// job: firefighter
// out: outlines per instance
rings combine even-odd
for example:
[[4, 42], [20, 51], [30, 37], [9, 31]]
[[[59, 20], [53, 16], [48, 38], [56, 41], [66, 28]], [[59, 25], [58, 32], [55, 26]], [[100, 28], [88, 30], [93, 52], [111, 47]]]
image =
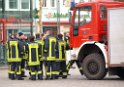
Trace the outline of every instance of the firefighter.
[[[29, 39], [28, 36], [24, 34], [23, 41], [24, 41], [24, 57], [23, 58], [25, 60], [25, 69], [29, 70], [28, 66], [27, 66], [27, 59], [28, 59], [28, 55], [26, 51], [26, 46], [29, 43]], [[22, 76], [25, 76], [24, 73], [22, 74]], [[23, 71], [22, 71], [23, 72]]]
[[67, 73], [68, 73], [70, 69], [73, 65], [75, 62], [77, 66], [82, 76], [83, 74], [83, 68], [81, 66], [81, 61], [79, 60], [70, 60], [66, 67]]
[[62, 34], [58, 34], [57, 37], [56, 50], [56, 57], [58, 61], [57, 62], [57, 63], [59, 74], [62, 78], [67, 78], [66, 64], [65, 51], [66, 45], [62, 38], [64, 36]]
[[[10, 35], [9, 38], [9, 39], [6, 44], [7, 56], [8, 58], [9, 56], [9, 52], [10, 52], [8, 48], [8, 44], [9, 46], [8, 42], [13, 40], [14, 39], [14, 35]], [[11, 63], [12, 62], [8, 61], [8, 78], [11, 79]]]
[[13, 40], [9, 40], [7, 43], [7, 50], [8, 58], [7, 59], [11, 66], [10, 67], [11, 70], [10, 71], [11, 74], [10, 79], [13, 80], [17, 79], [20, 80], [24, 80], [21, 76], [21, 67], [22, 57], [21, 53], [25, 50], [22, 48], [23, 44], [21, 42], [16, 39], [11, 39]]
[[[21, 55], [22, 55], [21, 70], [22, 74], [20, 75], [23, 77], [27, 77], [25, 74], [25, 63], [26, 59], [24, 51], [23, 51]], [[18, 40], [24, 45], [22, 46], [25, 50], [25, 43], [24, 39], [25, 35], [21, 32], [19, 32], [18, 35]]]
[[28, 52], [28, 59], [27, 60], [28, 64], [31, 74], [30, 78], [28, 79], [32, 80], [36, 80], [36, 72], [39, 80], [40, 80], [44, 79], [42, 77], [42, 71], [40, 69], [40, 64], [39, 53], [38, 49], [39, 51], [39, 44], [35, 42], [34, 41], [34, 36], [30, 36], [30, 44], [29, 42], [26, 46], [26, 52]]
[[44, 42], [45, 41], [41, 40], [41, 38], [40, 34], [37, 34], [36, 36], [36, 40], [35, 43], [36, 41], [39, 45], [39, 51], [38, 49], [39, 53], [40, 63], [40, 68], [42, 73], [41, 74], [43, 78], [43, 58], [44, 46]]
[[46, 65], [46, 69], [47, 67], [46, 72], [46, 80], [52, 79], [56, 79], [56, 77], [59, 73], [56, 71], [55, 66], [56, 63], [55, 62], [56, 57], [55, 56], [55, 52], [56, 38], [51, 35], [53, 33], [49, 30], [47, 30], [45, 35], [43, 36], [45, 36], [44, 39], [44, 52], [45, 50], [44, 54], [46, 62], [45, 61]]
[[[75, 62], [77, 66], [82, 76], [83, 74], [83, 70], [81, 66], [81, 61], [79, 60], [70, 60], [67, 65], [66, 67], [67, 73], [68, 73], [70, 69], [73, 65]], [[64, 39], [66, 43], [66, 50], [71, 50], [70, 45], [70, 40], [69, 42], [70, 38], [69, 33], [66, 33], [65, 39]], [[71, 56], [74, 57], [75, 57], [75, 55]]]
[[67, 32], [64, 38], [64, 40], [66, 43], [66, 50], [70, 50], [70, 40], [69, 42], [70, 38], [69, 33]]

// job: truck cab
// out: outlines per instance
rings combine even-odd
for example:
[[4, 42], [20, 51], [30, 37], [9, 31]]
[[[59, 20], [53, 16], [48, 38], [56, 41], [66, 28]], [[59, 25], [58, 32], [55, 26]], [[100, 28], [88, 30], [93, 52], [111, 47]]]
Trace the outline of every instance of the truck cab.
[[[124, 71], [123, 67], [124, 65], [119, 62], [117, 64], [111, 63], [111, 61], [116, 60], [110, 57], [111, 53], [110, 51], [114, 49], [111, 49], [111, 45], [108, 39], [112, 37], [113, 39], [113, 36], [109, 35], [109, 31], [111, 30], [107, 29], [111, 27], [107, 26], [110, 24], [111, 20], [110, 21], [109, 9], [117, 8], [124, 8], [124, 3], [120, 2], [110, 1], [95, 1], [93, 2], [88, 2], [80, 3], [76, 4], [70, 8], [70, 44], [71, 48], [75, 51], [76, 59], [82, 62], [82, 67], [84, 70], [84, 75], [89, 79], [97, 80], [99, 79], [103, 79], [108, 71], [110, 75], [117, 75], [122, 78], [124, 78]], [[123, 74], [120, 74], [120, 72], [123, 72]], [[123, 26], [123, 23], [121, 23], [122, 25], [120, 26]]]
[[104, 43], [107, 43], [107, 35], [106, 37], [107, 33], [107, 10], [108, 8], [121, 7], [123, 6], [123, 3], [119, 2], [88, 2], [84, 3], [81, 3], [77, 4], [73, 7], [71, 7], [72, 17], [71, 21], [70, 36], [71, 37], [70, 42], [72, 44], [70, 44], [72, 48], [77, 48], [81, 46], [82, 44], [83, 43], [89, 41], [96, 41]]

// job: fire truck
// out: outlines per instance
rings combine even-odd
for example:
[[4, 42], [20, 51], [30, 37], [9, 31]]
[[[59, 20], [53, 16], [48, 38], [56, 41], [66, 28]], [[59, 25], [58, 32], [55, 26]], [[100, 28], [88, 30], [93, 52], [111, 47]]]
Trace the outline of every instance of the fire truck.
[[5, 44], [6, 38], [7, 38], [6, 35], [6, 31], [5, 27], [6, 23], [6, 20], [1, 18], [0, 21], [0, 44]]
[[75, 4], [72, 5], [70, 9], [70, 45], [72, 49], [75, 56], [75, 60], [77, 60], [81, 61], [81, 65], [83, 69], [84, 75], [85, 75], [87, 79], [94, 80], [99, 80], [103, 79], [106, 75], [108, 72], [110, 76], [111, 75], [118, 75], [119, 77], [124, 79], [124, 3], [120, 2], [105, 0], [107, 1], [101, 0], [98, 1], [86, 2]]

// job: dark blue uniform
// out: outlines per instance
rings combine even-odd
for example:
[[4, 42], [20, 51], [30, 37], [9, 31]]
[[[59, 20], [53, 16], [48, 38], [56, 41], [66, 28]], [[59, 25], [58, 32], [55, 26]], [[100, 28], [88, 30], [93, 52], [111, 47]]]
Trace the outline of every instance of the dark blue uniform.
[[[14, 40], [10, 40], [6, 43], [8, 43], [7, 47], [8, 49], [7, 48], [8, 58], [7, 59], [11, 66], [11, 71], [10, 72], [11, 74], [10, 79], [14, 80], [14, 78], [15, 80], [17, 76], [18, 81], [19, 80], [23, 80], [23, 78], [21, 78], [21, 65], [22, 57], [21, 53], [25, 50], [22, 48], [23, 44], [21, 42], [16, 39], [12, 39]], [[16, 77], [15, 76], [16, 73]]]
[[21, 54], [22, 58], [21, 67], [21, 75], [22, 77], [26, 77], [25, 72], [25, 66], [26, 62], [25, 55], [25, 44], [26, 44], [24, 40], [20, 39], [19, 40], [22, 45], [22, 47], [24, 50]]
[[55, 50], [56, 42], [56, 38], [50, 35], [48, 35], [44, 41], [44, 52], [45, 50], [44, 54], [46, 61], [45, 60], [47, 69], [46, 74], [46, 79], [55, 79], [58, 73], [56, 70], [56, 66], [55, 61], [56, 61]]
[[64, 41], [63, 42], [62, 38], [57, 38], [56, 49], [56, 55], [57, 61], [56, 62], [57, 66], [56, 64], [56, 69], [59, 69], [57, 71], [59, 72], [59, 76], [61, 76], [63, 78], [67, 78], [66, 64], [66, 60], [65, 53], [66, 45]]

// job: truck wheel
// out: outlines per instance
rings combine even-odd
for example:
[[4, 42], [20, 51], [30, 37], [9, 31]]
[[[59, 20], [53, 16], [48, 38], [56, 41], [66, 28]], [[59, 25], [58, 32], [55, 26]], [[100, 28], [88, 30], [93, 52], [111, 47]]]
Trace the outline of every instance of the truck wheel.
[[122, 79], [124, 79], [124, 68], [123, 70], [122, 68], [118, 70], [118, 76]]
[[88, 79], [93, 80], [100, 80], [104, 78], [106, 74], [107, 70], [106, 72], [105, 65], [105, 63], [101, 55], [97, 53], [91, 53], [93, 54], [89, 54], [88, 57], [87, 55], [83, 62], [83, 66], [84, 74]]

